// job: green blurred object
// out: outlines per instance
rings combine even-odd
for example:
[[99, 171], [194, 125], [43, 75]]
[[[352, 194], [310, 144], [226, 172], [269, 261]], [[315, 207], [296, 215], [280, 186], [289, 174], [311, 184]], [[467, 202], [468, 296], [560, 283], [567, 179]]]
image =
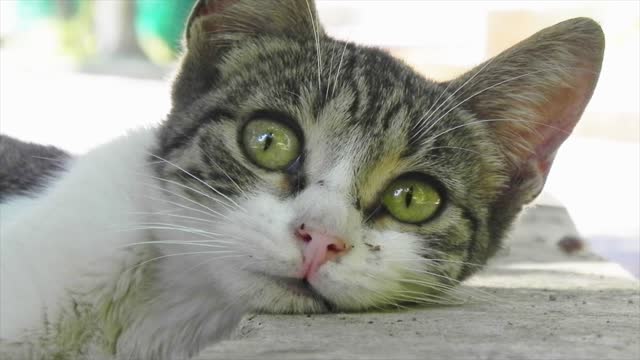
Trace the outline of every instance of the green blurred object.
[[180, 50], [182, 34], [184, 30], [184, 25], [195, 0], [136, 0], [136, 8], [135, 27], [140, 46], [148, 57], [153, 61], [157, 63], [166, 63], [175, 59]]
[[[20, 0], [15, 3], [19, 27], [25, 36], [21, 38], [22, 44], [47, 39], [49, 43], [45, 48], [58, 50], [72, 59], [80, 61], [91, 55], [95, 48], [92, 30], [92, 1], [82, 0]], [[40, 47], [34, 42], [33, 47]], [[56, 44], [51, 44], [52, 39]]]
[[66, 53], [79, 61], [85, 60], [95, 52], [95, 37], [92, 29], [93, 23], [93, 2], [84, 0], [66, 0], [59, 2], [60, 6], [58, 9], [59, 13], [59, 31], [61, 46]]

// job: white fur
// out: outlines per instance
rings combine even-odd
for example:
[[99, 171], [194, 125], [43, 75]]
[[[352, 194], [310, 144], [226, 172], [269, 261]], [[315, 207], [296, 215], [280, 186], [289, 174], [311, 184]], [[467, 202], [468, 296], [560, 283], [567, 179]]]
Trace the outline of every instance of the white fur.
[[[281, 312], [310, 312], [327, 310], [325, 299], [341, 310], [362, 310], [418, 298], [408, 289], [427, 288], [438, 281], [424, 273], [425, 261], [419, 256], [424, 241], [411, 233], [389, 230], [379, 230], [363, 225], [361, 214], [353, 207], [350, 195], [354, 159], [347, 157], [332, 162], [311, 150], [309, 178], [324, 181], [310, 184], [303, 192], [292, 198], [281, 198], [270, 194], [269, 189], [247, 189], [242, 196], [232, 199], [221, 196], [205, 183], [182, 170], [187, 180], [179, 183], [157, 178], [149, 164], [154, 135], [153, 130], [142, 130], [103, 146], [75, 160], [66, 173], [36, 199], [15, 199], [1, 206], [1, 327], [0, 338], [4, 341], [21, 341], [30, 332], [42, 330], [44, 318], [55, 321], [70, 306], [69, 293], [88, 294], [88, 302], [98, 307], [104, 299], [131, 297], [129, 288], [149, 288], [151, 296], [122, 309], [123, 327], [116, 346], [118, 359], [184, 359], [196, 354], [201, 348], [228, 333], [247, 309]], [[328, 231], [345, 239], [353, 248], [343, 256], [325, 264], [308, 281], [320, 297], [297, 292], [280, 279], [298, 277], [303, 264], [302, 246], [294, 231], [303, 223], [311, 227]], [[155, 264], [153, 276], [146, 278], [130, 269], [148, 262]], [[186, 186], [200, 194], [197, 202], [185, 194]], [[96, 352], [89, 357], [103, 356], [99, 346], [91, 346]], [[410, 283], [418, 278], [421, 284]]]
[[[140, 261], [138, 253], [125, 245], [152, 240], [148, 231], [129, 231], [136, 213], [147, 213], [153, 210], [150, 198], [162, 199], [162, 195], [146, 184], [153, 183], [147, 162], [154, 135], [153, 130], [141, 130], [103, 146], [75, 160], [61, 177], [50, 185], [47, 191], [36, 199], [16, 198], [0, 206], [0, 257], [0, 338], [3, 343], [30, 341], [28, 334], [42, 334], [44, 320], [55, 321], [68, 306], [70, 292], [95, 294], [96, 302], [107, 292], [131, 281], [122, 281], [121, 274]], [[197, 334], [186, 334], [182, 337], [167, 333], [164, 339], [157, 331], [180, 322], [196, 321], [194, 313], [207, 314], [210, 318], [202, 333], [207, 342], [222, 335], [238, 322], [242, 312], [229, 309], [213, 295], [208, 296], [208, 304], [202, 304], [202, 299], [194, 296], [192, 303], [184, 301], [181, 309], [156, 313], [150, 310], [140, 319], [133, 317], [123, 341], [117, 342], [122, 358], [183, 358], [194, 352], [205, 343], [205, 339], [197, 339]], [[158, 291], [158, 298], [170, 302], [172, 292], [162, 294], [163, 284], [153, 284]], [[168, 338], [175, 339], [173, 348], [167, 350]], [[219, 314], [211, 314], [211, 308], [219, 307]], [[156, 300], [149, 308], [158, 308]], [[189, 344], [177, 344], [181, 339]]]
[[136, 195], [146, 191], [130, 180], [133, 171], [145, 171], [145, 152], [152, 139], [152, 131], [141, 131], [101, 147], [74, 161], [67, 172], [51, 185], [44, 195], [36, 199], [19, 198], [1, 205], [1, 265], [2, 287], [0, 309], [2, 317], [0, 336], [4, 339], [18, 339], [24, 329], [32, 329], [42, 321], [42, 311], [46, 309], [48, 317], [55, 318], [66, 289], [82, 286], [84, 281], [101, 283], [110, 277], [123, 262], [119, 255], [122, 245], [139, 240], [134, 233], [117, 233], [118, 225], [128, 222], [128, 213], [139, 210], [145, 206]]

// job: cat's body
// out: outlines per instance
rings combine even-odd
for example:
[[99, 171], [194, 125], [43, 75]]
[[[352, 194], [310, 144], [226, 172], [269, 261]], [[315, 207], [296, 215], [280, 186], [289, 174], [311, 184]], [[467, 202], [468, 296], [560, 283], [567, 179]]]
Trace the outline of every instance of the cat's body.
[[0, 152], [2, 156], [0, 160], [0, 192], [0, 203], [5, 202], [7, 197], [27, 196], [46, 187], [48, 181], [55, 177], [65, 166], [70, 157], [65, 151], [51, 146], [46, 146], [30, 143], [25, 143], [15, 139], [0, 134]]
[[[28, 350], [45, 358], [56, 356], [75, 360], [81, 353], [92, 359], [109, 353], [102, 348], [115, 349], [117, 340], [122, 352], [146, 359], [157, 358], [177, 359], [192, 355], [195, 349], [230, 330], [246, 310], [246, 305], [230, 303], [220, 289], [203, 287], [197, 273], [183, 271], [166, 263], [159, 267], [152, 260], [146, 265], [141, 263], [163, 255], [151, 246], [130, 246], [155, 239], [149, 231], [131, 231], [142, 218], [153, 220], [148, 214], [156, 208], [149, 199], [162, 197], [162, 193], [150, 186], [154, 175], [147, 157], [154, 141], [155, 130], [148, 129], [137, 131], [68, 162], [64, 171], [34, 198], [16, 197], [1, 205], [2, 221], [2, 252], [0, 334], [8, 350], [26, 339], [32, 343], [14, 347], [10, 354], [21, 360]], [[162, 276], [163, 282], [152, 281], [155, 276]], [[173, 298], [188, 291], [189, 297]], [[25, 338], [24, 329], [34, 332]], [[92, 337], [92, 342], [83, 344], [83, 340]], [[163, 236], [162, 230], [158, 230], [156, 236]]]
[[406, 303], [447, 302], [446, 291], [478, 269], [493, 254], [519, 210], [540, 192], [556, 150], [576, 123], [594, 88], [603, 52], [602, 32], [593, 21], [578, 18], [545, 30], [452, 82], [429, 82], [383, 52], [334, 40], [323, 34], [311, 2], [291, 0], [199, 1], [187, 25], [186, 52], [173, 88], [173, 108], [161, 128], [140, 130], [69, 161], [48, 176], [46, 189], [21, 197], [9, 197], [1, 206], [2, 288], [0, 347], [5, 352], [36, 351], [31, 357], [170, 359], [187, 358], [228, 332], [246, 311], [294, 312], [351, 311], [393, 307]]

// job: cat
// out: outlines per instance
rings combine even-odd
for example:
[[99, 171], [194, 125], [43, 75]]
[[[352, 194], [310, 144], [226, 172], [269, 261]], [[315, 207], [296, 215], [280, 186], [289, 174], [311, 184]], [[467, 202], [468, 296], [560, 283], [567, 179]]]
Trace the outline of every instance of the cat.
[[[572, 131], [589, 100], [598, 79], [604, 48], [604, 35], [593, 19], [571, 19], [543, 30], [457, 78], [446, 82], [430, 81], [381, 50], [332, 39], [323, 31], [312, 0], [199, 0], [187, 21], [184, 39], [185, 51], [173, 84], [170, 113], [159, 127], [140, 129], [75, 158], [50, 148], [37, 158], [51, 158], [55, 165], [31, 165], [36, 147], [3, 136], [1, 183], [1, 333], [3, 358], [62, 359], [188, 359], [213, 342], [226, 336], [247, 312], [296, 313], [363, 311], [417, 304], [446, 302], [448, 290], [480, 269], [497, 250], [518, 213], [540, 193], [557, 149]], [[21, 171], [27, 166], [42, 166], [42, 171]]]

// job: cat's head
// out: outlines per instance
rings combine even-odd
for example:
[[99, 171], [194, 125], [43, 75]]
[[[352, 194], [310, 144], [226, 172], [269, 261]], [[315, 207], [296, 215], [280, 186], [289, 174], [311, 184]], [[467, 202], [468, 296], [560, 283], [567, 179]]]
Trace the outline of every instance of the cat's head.
[[[160, 131], [156, 151], [158, 180], [170, 202], [163, 201], [164, 222], [172, 224], [186, 251], [203, 252], [202, 257], [171, 257], [189, 270], [185, 281], [200, 281], [199, 286], [222, 285], [233, 296], [248, 296], [256, 309], [279, 312], [358, 310], [410, 302], [442, 302], [442, 293], [473, 273], [493, 255], [517, 213], [541, 191], [555, 154], [580, 117], [597, 82], [605, 42], [600, 27], [590, 19], [572, 19], [543, 30], [451, 82], [431, 82], [381, 50], [335, 40], [324, 34], [312, 0], [199, 0], [188, 22], [185, 53], [173, 90], [173, 109]], [[167, 253], [180, 252], [167, 245]]]

